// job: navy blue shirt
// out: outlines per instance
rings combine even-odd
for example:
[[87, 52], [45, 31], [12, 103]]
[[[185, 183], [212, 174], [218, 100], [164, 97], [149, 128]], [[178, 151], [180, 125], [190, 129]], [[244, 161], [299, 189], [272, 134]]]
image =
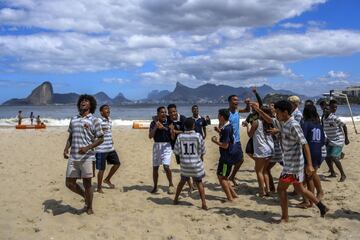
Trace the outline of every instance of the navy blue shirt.
[[231, 162], [231, 157], [230, 152], [231, 146], [234, 142], [234, 139], [233, 128], [231, 124], [228, 124], [221, 129], [220, 134], [220, 140], [218, 140], [222, 143], [228, 143], [229, 145], [230, 146], [226, 149], [219, 147], [220, 155], [220, 161], [223, 161], [229, 163]]
[[305, 121], [301, 124], [303, 131], [304, 135], [308, 143], [313, 161], [320, 161], [322, 157], [322, 147], [325, 143], [325, 136], [323, 128], [320, 122], [318, 123], [311, 121]]
[[[184, 132], [185, 131], [185, 127], [184, 125], [186, 118], [186, 117], [182, 115], [181, 114], [177, 120], [170, 120], [169, 116], [168, 119], [168, 121], [174, 125], [174, 128], [175, 130]], [[171, 140], [171, 144], [173, 149], [174, 149], [175, 141], [176, 143], [177, 134], [176, 137], [174, 140]]]
[[[171, 135], [169, 125], [170, 125], [170, 121], [166, 120], [163, 122], [162, 123], [165, 129], [158, 129], [155, 131], [154, 140], [156, 142], [171, 142]], [[154, 121], [152, 121], [150, 125], [150, 127], [149, 131], [152, 131], [156, 126], [156, 122]]]
[[200, 117], [196, 119], [193, 116], [193, 118], [195, 122], [195, 132], [199, 133], [203, 138], [204, 136], [203, 127], [206, 127], [207, 126], [207, 122], [204, 117]]

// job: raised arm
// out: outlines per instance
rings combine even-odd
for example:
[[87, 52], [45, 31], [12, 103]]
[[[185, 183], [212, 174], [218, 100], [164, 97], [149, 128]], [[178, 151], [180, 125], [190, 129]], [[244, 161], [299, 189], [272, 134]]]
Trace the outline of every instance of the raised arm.
[[266, 123], [271, 124], [273, 121], [272, 117], [267, 114], [261, 110], [259, 106], [255, 103], [250, 103], [250, 105], [255, 111], [259, 113], [259, 114]]

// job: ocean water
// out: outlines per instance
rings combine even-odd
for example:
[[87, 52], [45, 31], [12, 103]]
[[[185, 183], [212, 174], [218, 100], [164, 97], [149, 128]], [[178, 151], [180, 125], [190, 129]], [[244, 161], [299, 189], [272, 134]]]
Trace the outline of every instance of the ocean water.
[[[33, 112], [35, 116], [40, 115], [42, 121], [44, 121], [47, 126], [68, 126], [71, 117], [77, 115], [77, 108], [73, 105], [56, 105], [54, 106], [0, 106], [0, 126], [3, 127], [16, 125], [17, 121], [16, 117], [19, 110], [22, 110], [23, 118], [25, 116], [24, 123], [30, 123], [29, 117], [31, 112]], [[129, 105], [127, 106], [123, 106], [111, 107], [111, 115], [114, 125], [121, 125], [130, 126], [134, 120], [151, 120], [152, 116], [156, 115], [156, 110], [159, 105]], [[212, 119], [212, 123], [216, 123], [217, 113], [220, 108], [227, 108], [227, 104], [221, 105], [200, 105], [199, 106], [200, 115], [204, 116], [208, 115]], [[349, 110], [347, 106], [341, 105], [343, 106], [338, 106], [337, 114], [346, 122], [351, 121]], [[177, 105], [178, 112], [186, 116], [191, 116], [191, 105]], [[351, 105], [355, 121], [360, 121], [360, 105]], [[247, 114], [241, 114], [241, 118], [246, 118]], [[97, 109], [95, 114], [100, 115]]]

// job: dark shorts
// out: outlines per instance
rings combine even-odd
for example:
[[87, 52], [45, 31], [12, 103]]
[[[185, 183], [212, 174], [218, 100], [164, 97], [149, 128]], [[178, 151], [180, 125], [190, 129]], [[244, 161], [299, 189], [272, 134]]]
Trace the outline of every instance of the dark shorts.
[[253, 139], [254, 138], [249, 138], [249, 139], [246, 146], [245, 151], [247, 154], [252, 154], [250, 155], [254, 154]]
[[219, 176], [226, 177], [226, 178], [230, 175], [232, 168], [232, 164], [226, 163], [223, 161], [219, 161], [218, 167], [217, 170], [217, 175]]
[[[321, 165], [325, 158], [321, 157], [322, 156], [318, 156], [316, 157], [312, 156], [312, 165], [313, 167], [318, 169], [318, 167], [319, 169]], [[306, 167], [307, 163], [306, 159], [305, 158], [304, 164]]]
[[239, 142], [235, 143], [234, 142], [231, 152], [231, 159], [230, 161], [232, 164], [236, 164], [242, 161], [243, 161], [243, 153], [241, 145], [241, 143]]
[[119, 157], [118, 156], [115, 150], [110, 152], [101, 153], [101, 152], [96, 153], [96, 169], [99, 170], [105, 170], [106, 164], [107, 161], [107, 164], [116, 165], [120, 165]]
[[[200, 176], [202, 177], [191, 177], [193, 180], [193, 182], [200, 182], [198, 183], [202, 182], [202, 178], [205, 176]], [[185, 176], [181, 175], [181, 180], [183, 181], [187, 181], [191, 178], [186, 176]]]

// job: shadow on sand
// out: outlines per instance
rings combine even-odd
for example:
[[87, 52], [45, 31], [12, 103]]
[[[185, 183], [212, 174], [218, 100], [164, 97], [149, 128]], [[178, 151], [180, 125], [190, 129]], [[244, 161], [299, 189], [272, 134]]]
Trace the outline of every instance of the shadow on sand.
[[53, 216], [61, 215], [67, 213], [73, 214], [76, 215], [80, 215], [83, 213], [85, 213], [85, 209], [77, 209], [69, 205], [66, 205], [62, 203], [62, 200], [48, 199], [50, 200], [45, 200], [42, 205], [44, 206], [44, 212], [53, 214]]

